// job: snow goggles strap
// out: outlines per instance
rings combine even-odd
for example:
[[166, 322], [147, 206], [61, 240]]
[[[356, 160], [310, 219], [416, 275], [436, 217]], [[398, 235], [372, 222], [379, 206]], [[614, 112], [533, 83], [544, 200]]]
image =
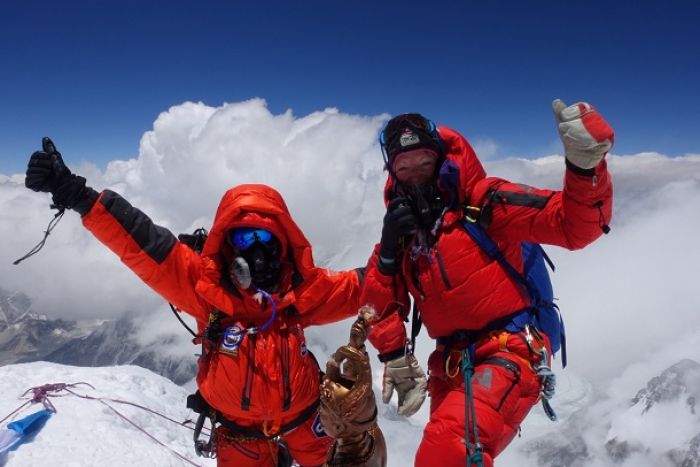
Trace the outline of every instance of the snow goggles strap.
[[275, 239], [274, 235], [268, 231], [260, 228], [238, 228], [228, 231], [228, 239], [230, 244], [241, 250], [245, 250], [249, 248], [257, 242], [267, 245], [271, 244]]
[[389, 172], [393, 174], [390, 164], [394, 157], [401, 152], [421, 147], [428, 147], [432, 148], [440, 155], [444, 155], [444, 147], [440, 136], [434, 123], [430, 120], [417, 113], [403, 114], [390, 120], [380, 134], [379, 140], [385, 166]]
[[421, 132], [426, 133], [432, 137], [436, 129], [434, 122], [417, 113], [410, 113], [406, 114], [402, 114], [391, 119], [380, 134], [380, 144], [385, 147], [392, 141], [399, 136], [403, 129], [408, 128]]

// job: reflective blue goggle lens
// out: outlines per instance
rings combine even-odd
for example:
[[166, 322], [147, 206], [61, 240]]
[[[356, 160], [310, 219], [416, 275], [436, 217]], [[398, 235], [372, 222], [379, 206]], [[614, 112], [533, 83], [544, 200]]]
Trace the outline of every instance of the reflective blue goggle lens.
[[252, 246], [254, 243], [259, 242], [265, 244], [270, 243], [274, 238], [273, 234], [266, 230], [258, 228], [238, 228], [228, 232], [229, 242], [241, 250], [244, 250]]

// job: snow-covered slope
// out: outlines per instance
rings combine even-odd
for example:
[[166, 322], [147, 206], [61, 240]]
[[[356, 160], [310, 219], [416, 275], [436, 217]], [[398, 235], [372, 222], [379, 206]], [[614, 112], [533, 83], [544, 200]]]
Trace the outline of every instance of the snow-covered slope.
[[[58, 411], [31, 442], [21, 446], [0, 461], [0, 465], [25, 467], [41, 465], [62, 466], [160, 466], [215, 465], [214, 461], [196, 457], [192, 448], [192, 430], [177, 423], [196, 417], [184, 405], [191, 388], [180, 386], [141, 367], [127, 366], [92, 368], [73, 367], [43, 362], [0, 366], [0, 417], [5, 417], [29, 399], [19, 397], [28, 389], [50, 383], [88, 383], [95, 388], [79, 384], [71, 389], [76, 393], [102, 399], [108, 406], [99, 401], [81, 398], [64, 391], [50, 399]], [[538, 406], [522, 426], [523, 438], [517, 438], [509, 449], [496, 459], [498, 467], [699, 467], [700, 416], [695, 405], [700, 395], [700, 364], [691, 360], [683, 360], [661, 372], [635, 393], [596, 394], [588, 383], [569, 371], [562, 375], [555, 403], [561, 422], [551, 424]], [[427, 415], [427, 405], [409, 420], [398, 416], [394, 405], [387, 406], [379, 402], [379, 422], [387, 440], [390, 467], [411, 466]], [[158, 412], [176, 421], [172, 422], [135, 407], [114, 402], [108, 399], [128, 401]], [[19, 411], [18, 418], [41, 409], [39, 404]], [[146, 431], [168, 447], [160, 446], [139, 429]], [[375, 369], [375, 394], [378, 394], [379, 372]], [[133, 426], [109, 407], [118, 411], [140, 428]], [[187, 460], [178, 457], [173, 451], [183, 455]]]
[[[50, 399], [57, 410], [31, 443], [22, 445], [8, 454], [5, 460], [7, 466], [73, 466], [77, 467], [98, 466], [174, 466], [191, 465], [152, 440], [99, 401], [79, 398], [64, 391]], [[82, 368], [42, 362], [26, 363], [0, 367], [0, 417], [6, 416], [27, 400], [18, 398], [26, 389], [51, 383], [71, 383], [86, 382], [93, 386], [94, 390], [83, 384], [71, 389], [77, 393], [99, 398], [123, 400], [141, 405], [178, 421], [183, 421], [193, 416], [185, 406], [187, 390], [160, 376], [140, 367], [128, 366], [93, 368]], [[121, 413], [147, 432], [197, 465], [216, 465], [213, 461], [197, 458], [192, 448], [192, 431], [135, 407], [107, 401], [109, 405]], [[22, 410], [17, 416], [22, 417], [43, 408], [38, 404]]]

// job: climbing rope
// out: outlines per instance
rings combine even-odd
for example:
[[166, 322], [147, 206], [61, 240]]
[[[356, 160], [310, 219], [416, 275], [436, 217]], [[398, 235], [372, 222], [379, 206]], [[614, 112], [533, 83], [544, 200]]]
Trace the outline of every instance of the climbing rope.
[[[470, 355], [469, 346], [461, 351], [461, 367], [465, 384], [465, 442], [467, 453], [466, 466], [470, 467], [475, 464], [478, 467], [483, 467], [483, 447], [479, 441], [476, 413], [472, 385], [472, 379], [475, 371]], [[471, 431], [473, 432], [474, 443], [470, 442], [470, 418], [472, 423]]]
[[157, 444], [165, 448], [178, 458], [191, 465], [197, 467], [201, 467], [200, 465], [193, 462], [183, 455], [166, 445], [151, 434], [108, 403], [109, 402], [117, 404], [128, 405], [145, 411], [176, 424], [194, 431], [193, 427], [187, 426], [191, 423], [195, 423], [191, 420], [187, 420], [180, 422], [149, 408], [136, 403], [118, 399], [95, 397], [85, 394], [81, 394], [74, 391], [77, 386], [83, 385], [95, 390], [95, 387], [85, 382], [69, 383], [59, 383], [47, 384], [31, 388], [24, 392], [21, 397], [25, 397], [31, 394], [31, 398], [1, 420], [0, 424], [19, 412], [24, 408], [37, 403], [41, 403], [49, 411], [56, 413], [57, 410], [49, 398], [58, 397], [62, 397], [66, 394], [58, 394], [64, 391], [69, 394], [82, 399], [97, 401], [110, 409], [118, 416], [148, 437]]

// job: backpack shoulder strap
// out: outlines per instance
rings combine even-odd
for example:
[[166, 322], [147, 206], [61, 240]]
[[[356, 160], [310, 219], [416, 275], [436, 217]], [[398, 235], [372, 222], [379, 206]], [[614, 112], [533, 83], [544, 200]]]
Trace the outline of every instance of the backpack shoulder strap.
[[497, 261], [503, 268], [511, 278], [515, 280], [527, 293], [534, 305], [539, 301], [539, 295], [535, 289], [520, 272], [507, 261], [502, 251], [481, 226], [476, 223], [463, 219], [461, 223], [474, 242], [493, 260]]

